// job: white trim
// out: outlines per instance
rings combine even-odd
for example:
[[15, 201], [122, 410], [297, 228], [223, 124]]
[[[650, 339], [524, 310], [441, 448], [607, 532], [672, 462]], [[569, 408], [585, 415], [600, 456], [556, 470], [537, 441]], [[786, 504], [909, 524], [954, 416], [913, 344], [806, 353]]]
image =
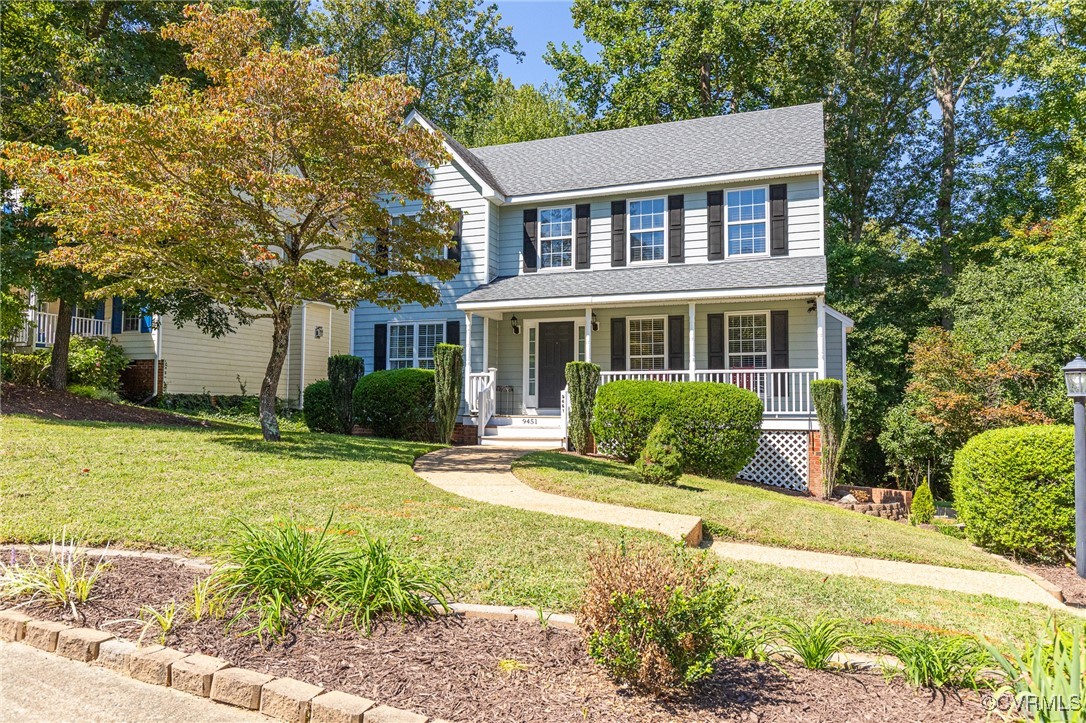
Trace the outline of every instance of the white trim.
[[850, 330], [854, 327], [854, 321], [849, 317], [838, 311], [827, 304], [825, 307], [825, 313], [841, 322], [843, 327]]
[[[538, 398], [539, 384], [538, 371], [539, 349], [538, 327], [540, 323], [558, 323], [569, 322], [574, 324], [574, 361], [578, 355], [577, 343], [579, 338], [578, 329], [585, 319], [578, 317], [541, 317], [532, 319], [520, 319], [521, 324], [522, 348], [522, 402], [527, 414], [538, 409]], [[536, 388], [534, 394], [529, 395], [529, 345], [530, 333], [533, 329], [536, 334]]]
[[826, 251], [825, 238], [825, 200], [824, 177], [824, 170], [819, 168], [818, 175], [818, 183], [819, 195], [818, 202], [819, 228], [820, 254], [824, 256]]
[[820, 295], [816, 299], [817, 327], [817, 361], [818, 379], [826, 379], [826, 323], [825, 319], [826, 315], [825, 308], [826, 310], [825, 297]]
[[[386, 328], [386, 369], [404, 368], [393, 366], [394, 359], [391, 354], [392, 332], [392, 327], [412, 327], [412, 349], [411, 366], [406, 368], [418, 368], [421, 360], [419, 353], [419, 339], [418, 326], [423, 325], [436, 325], [440, 327], [440, 340], [436, 343], [445, 343], [447, 328], [447, 319], [424, 319], [413, 321], [388, 321]], [[398, 358], [394, 361], [406, 361]]]
[[[625, 321], [626, 325], [626, 347], [625, 351], [627, 371], [668, 371], [669, 349], [668, 315], [649, 314], [636, 316], [626, 317]], [[630, 350], [632, 341], [631, 328], [631, 321], [660, 320], [663, 322], [663, 338], [664, 342], [663, 365], [659, 370], [644, 370], [646, 369], [633, 370], [631, 365], [632, 357]], [[639, 355], [639, 358], [653, 358], [657, 355]]]
[[847, 384], [847, 328], [842, 324], [841, 333], [841, 360], [842, 366], [841, 370], [842, 376], [842, 399], [844, 408], [847, 410], [848, 402], [847, 393], [848, 389]]
[[585, 339], [585, 354], [584, 361], [591, 364], [592, 358], [592, 317], [593, 311], [591, 306], [586, 306], [584, 319]]
[[696, 370], [696, 331], [695, 327], [696, 311], [696, 304], [692, 301], [688, 306], [688, 342], [689, 346], [688, 355], [688, 370]]
[[473, 314], [469, 313], [465, 313], [464, 332], [465, 343], [463, 361], [464, 365], [463, 384], [464, 382], [463, 396], [469, 410], [473, 408], [473, 400], [469, 396], [471, 384], [470, 376], [473, 372], [471, 355], [472, 337], [472, 320]]
[[471, 302], [457, 301], [457, 308], [461, 310], [485, 311], [490, 310], [547, 310], [570, 307], [582, 307], [586, 305], [612, 306], [623, 305], [638, 305], [676, 301], [711, 301], [723, 299], [753, 299], [757, 298], [782, 299], [817, 296], [825, 293], [824, 285], [812, 286], [781, 287], [777, 289], [767, 288], [693, 291], [608, 295], [592, 295], [560, 298]]
[[[771, 241], [770, 236], [770, 209], [769, 186], [765, 184], [760, 185], [723, 189], [724, 194], [723, 245], [724, 243], [725, 260], [736, 258], [749, 259], [766, 257], [770, 256]], [[764, 208], [764, 217], [762, 221], [764, 229], [765, 252], [745, 254], [741, 253], [731, 254], [730, 249], [730, 239], [729, 234], [730, 226], [748, 223], [757, 223], [757, 220], [745, 222], [741, 220], [731, 221], [730, 216], [730, 206], [727, 199], [730, 193], [748, 191], [763, 190], [765, 195]]]
[[[662, 265], [667, 263], [668, 239], [667, 196], [650, 195], [642, 197], [626, 199], [625, 242], [626, 257], [628, 266], [641, 266]], [[634, 261], [632, 257], [632, 233], [630, 220], [631, 216], [630, 208], [632, 203], [636, 202], [657, 201], [663, 201], [663, 224], [659, 230], [663, 235], [661, 259], [657, 259]]]
[[[565, 204], [537, 208], [536, 225], [537, 258], [536, 272], [549, 273], [565, 271], [575, 268], [576, 216], [576, 210], [574, 205]], [[569, 241], [570, 239], [570, 264], [566, 266], [554, 266], [544, 267], [542, 263], [543, 257], [542, 216], [545, 211], [569, 209], [571, 222]], [[548, 237], [552, 238], [565, 238], [563, 237]]]
[[[301, 352], [301, 362], [299, 386], [299, 402], [301, 407], [304, 407], [305, 373], [306, 342], [307, 312], [308, 301], [302, 301], [302, 317]], [[289, 337], [288, 339], [288, 355], [289, 353]]]
[[404, 122], [405, 126], [415, 123], [419, 124], [430, 132], [438, 135], [442, 140], [443, 147], [462, 172], [466, 174], [479, 185], [481, 196], [485, 199], [492, 200], [501, 204], [505, 197], [498, 193], [472, 169], [470, 164], [447, 142], [443, 133], [439, 130], [427, 119], [415, 110], [411, 110]]
[[[765, 319], [766, 335], [766, 349], [765, 353], [766, 365], [762, 370], [755, 368], [753, 370], [768, 371], [772, 370], [772, 327], [770, 310], [759, 309], [724, 312], [724, 359], [725, 369], [732, 371], [730, 346], [729, 321], [732, 316], [762, 315]], [[748, 369], [741, 367], [735, 367], [736, 371], [748, 371]]]

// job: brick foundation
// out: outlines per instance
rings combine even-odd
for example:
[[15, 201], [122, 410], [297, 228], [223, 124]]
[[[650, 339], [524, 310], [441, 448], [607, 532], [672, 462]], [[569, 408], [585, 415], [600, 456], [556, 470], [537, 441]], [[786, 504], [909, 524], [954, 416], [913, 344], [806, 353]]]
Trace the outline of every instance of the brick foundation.
[[[133, 360], [126, 369], [121, 372], [121, 395], [127, 399], [134, 401], [142, 401], [155, 393], [154, 378], [156, 361], [152, 359]], [[164, 388], [164, 371], [166, 364], [164, 360], [158, 363], [158, 394], [162, 395]]]
[[819, 431], [810, 431], [808, 435], [808, 493], [817, 498], [822, 498], [824, 494], [824, 489], [822, 471], [822, 459], [821, 436]]
[[454, 428], [452, 439], [452, 443], [458, 445], [474, 445], [478, 443], [478, 427], [473, 424], [464, 424], [458, 422]]

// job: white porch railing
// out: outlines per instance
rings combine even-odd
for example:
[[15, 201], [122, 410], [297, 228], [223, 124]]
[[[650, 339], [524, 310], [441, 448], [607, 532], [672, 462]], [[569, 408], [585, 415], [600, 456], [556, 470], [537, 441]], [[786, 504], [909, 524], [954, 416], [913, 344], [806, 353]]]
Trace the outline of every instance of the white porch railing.
[[[14, 341], [18, 345], [28, 344], [32, 338], [35, 345], [53, 345], [55, 338], [57, 319], [57, 314], [33, 310], [27, 311], [27, 323], [16, 333]], [[102, 319], [79, 317], [73, 317], [71, 323], [71, 332], [72, 336], [89, 337], [107, 337], [106, 321]]]
[[104, 319], [77, 317], [73, 317], [72, 321], [71, 332], [74, 336], [89, 337], [102, 337], [106, 336], [106, 323]]
[[480, 391], [489, 384], [494, 384], [496, 380], [496, 369], [492, 369], [485, 372], [477, 373], [469, 373], [467, 376], [467, 396], [470, 406], [470, 411], [473, 415], [478, 412], [477, 401]]
[[560, 394], [560, 409], [561, 427], [563, 431], [563, 450], [569, 449], [569, 427], [570, 403], [568, 387], [564, 387]]
[[478, 440], [480, 445], [485, 435], [485, 428], [493, 415], [496, 398], [495, 389], [493, 381], [489, 381], [483, 388], [479, 390], [475, 398], [477, 429]]
[[813, 412], [810, 390], [810, 383], [818, 378], [818, 371], [814, 369], [801, 369], [769, 370], [679, 370], [600, 372], [600, 385], [619, 380], [645, 380], [674, 382], [687, 381], [703, 381], [727, 383], [755, 392], [762, 400], [767, 414], [781, 415], [796, 414], [809, 414]]

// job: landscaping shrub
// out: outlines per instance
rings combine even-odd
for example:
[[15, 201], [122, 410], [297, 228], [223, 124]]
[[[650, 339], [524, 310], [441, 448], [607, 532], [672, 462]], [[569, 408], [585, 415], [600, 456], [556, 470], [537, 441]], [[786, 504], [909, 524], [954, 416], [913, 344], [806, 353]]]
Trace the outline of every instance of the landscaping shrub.
[[354, 390], [354, 412], [357, 423], [372, 429], [375, 435], [382, 437], [427, 441], [435, 439], [434, 415], [435, 395], [435, 373], [431, 370], [407, 368], [373, 372], [360, 379]]
[[928, 482], [924, 481], [916, 490], [914, 494], [910, 511], [910, 515], [911, 521], [915, 524], [931, 524], [935, 515], [935, 511], [934, 500]]
[[27, 386], [37, 386], [43, 383], [50, 363], [50, 353], [46, 348], [27, 353], [7, 352], [0, 354], [0, 364], [3, 381], [11, 382], [18, 385]]
[[120, 389], [120, 375], [130, 363], [121, 346], [106, 338], [89, 338], [73, 336], [70, 341], [69, 360], [69, 383], [83, 385], [116, 392]]
[[67, 540], [62, 536], [60, 544], [52, 543], [44, 559], [40, 559], [32, 552], [27, 553], [28, 557], [26, 563], [19, 563], [12, 559], [9, 565], [0, 560], [0, 600], [43, 600], [49, 604], [70, 609], [73, 615], [78, 615], [76, 605], [86, 602], [90, 597], [99, 577], [110, 565], [101, 557], [92, 563], [84, 548], [74, 540]]
[[1010, 428], [987, 431], [974, 437], [956, 454], [951, 481], [959, 521], [963, 523], [967, 537], [976, 544], [994, 552], [1045, 561], [1062, 561], [1074, 548], [1073, 431], [1071, 427], [1051, 425]]
[[971, 637], [959, 635], [938, 635], [929, 633], [917, 636], [912, 635], [898, 636], [887, 635], [876, 638], [875, 642], [880, 651], [895, 657], [901, 662], [901, 667], [887, 669], [888, 677], [902, 676], [909, 685], [917, 688], [924, 687], [933, 689], [952, 688], [978, 688], [985, 666], [987, 657], [977, 640]]
[[666, 415], [674, 429], [685, 472], [727, 479], [733, 477], [748, 464], [758, 447], [763, 409], [762, 403], [756, 394], [729, 384], [702, 382], [617, 381], [604, 385], [597, 393], [592, 428], [600, 452], [631, 462], [637, 459], [657, 421]]
[[304, 391], [303, 417], [307, 427], [312, 432], [339, 433], [343, 432], [342, 423], [330, 380], [319, 380], [308, 385]]
[[566, 364], [565, 375], [569, 397], [569, 421], [568, 434], [575, 451], [585, 455], [589, 450], [591, 431], [592, 412], [600, 377], [600, 369], [598, 365], [586, 362], [571, 362]]
[[828, 499], [837, 483], [838, 475], [847, 445], [849, 433], [849, 423], [844, 404], [843, 382], [836, 379], [822, 379], [811, 381], [811, 394], [821, 430], [821, 451], [823, 490], [823, 497]]
[[115, 391], [84, 385], [69, 385], [66, 390], [71, 394], [94, 400], [116, 403], [121, 403], [122, 399]]
[[331, 397], [336, 413], [338, 421], [338, 430], [321, 430], [324, 431], [337, 431], [345, 434], [349, 434], [353, 425], [352, 400], [354, 389], [358, 382], [364, 375], [365, 366], [363, 358], [347, 354], [328, 356], [327, 366]]
[[711, 673], [720, 651], [723, 631], [733, 612], [736, 595], [734, 588], [718, 575], [718, 564], [704, 553], [692, 553], [679, 547], [669, 554], [656, 548], [628, 550], [625, 545], [617, 548], [605, 548], [589, 556], [590, 574], [581, 611], [589, 654], [617, 680], [649, 692], [658, 693], [689, 684]]
[[666, 416], [657, 422], [649, 436], [645, 446], [635, 464], [635, 468], [642, 481], [651, 484], [674, 485], [682, 474], [682, 456], [678, 449], [678, 444], [675, 433]]
[[1086, 677], [1083, 673], [1086, 668], [1086, 624], [1074, 623], [1070, 630], [1058, 626], [1050, 619], [1045, 633], [1026, 646], [1008, 645], [1009, 651], [1005, 653], [986, 641], [981, 642], [1008, 682], [995, 694], [1013, 693], [1021, 711], [1031, 710], [1037, 712], [1034, 720], [1044, 723], [1060, 721], [1071, 723], [1083, 723], [1086, 719], [1086, 708], [1081, 703], [1086, 700]]
[[852, 642], [852, 636], [847, 630], [844, 621], [828, 618], [819, 613], [812, 622], [800, 622], [788, 620], [780, 622], [780, 633], [785, 645], [786, 649], [798, 657], [804, 666], [813, 670], [822, 670], [830, 667], [830, 658]]
[[463, 391], [463, 358], [464, 350], [462, 346], [449, 344], [438, 344], [434, 351], [435, 368], [434, 372], [435, 392], [434, 413], [440, 441], [446, 444], [451, 443], [459, 412]]

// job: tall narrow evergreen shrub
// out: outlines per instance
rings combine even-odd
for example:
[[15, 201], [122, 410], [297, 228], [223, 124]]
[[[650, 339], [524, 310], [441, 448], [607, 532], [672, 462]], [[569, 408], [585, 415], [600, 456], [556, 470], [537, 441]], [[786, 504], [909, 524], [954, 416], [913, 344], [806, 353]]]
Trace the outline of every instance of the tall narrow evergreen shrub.
[[821, 432], [821, 452], [823, 487], [823, 496], [828, 499], [835, 487], [849, 436], [849, 420], [844, 406], [842, 381], [834, 379], [824, 379], [811, 381], [811, 393]]
[[355, 387], [364, 374], [364, 359], [356, 356], [343, 354], [328, 357], [327, 363], [328, 379], [331, 389], [332, 399], [339, 423], [340, 431], [345, 434], [349, 434], [353, 425], [352, 398]]
[[463, 362], [464, 350], [462, 346], [449, 344], [437, 344], [434, 352], [435, 374], [435, 416], [439, 437], [444, 444], [451, 443], [460, 407], [463, 388]]
[[600, 366], [591, 363], [574, 361], [567, 364], [565, 372], [570, 405], [568, 435], [576, 451], [584, 455], [589, 449], [592, 412], [600, 377]]

